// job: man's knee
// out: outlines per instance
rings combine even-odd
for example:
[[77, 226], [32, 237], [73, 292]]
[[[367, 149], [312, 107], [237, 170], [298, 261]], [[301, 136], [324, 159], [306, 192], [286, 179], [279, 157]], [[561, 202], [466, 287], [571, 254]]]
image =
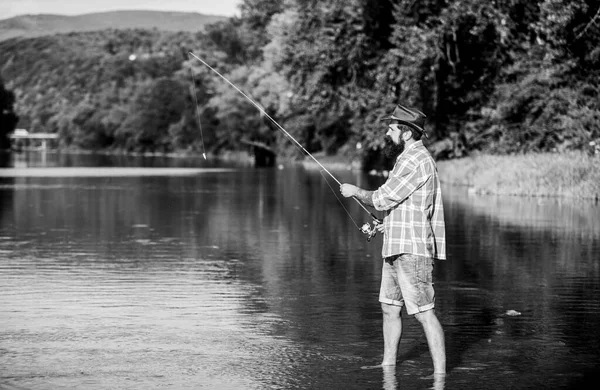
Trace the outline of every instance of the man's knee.
[[402, 307], [394, 305], [383, 303], [381, 303], [382, 311], [384, 316], [395, 317], [396, 317], [400, 316], [401, 308]]
[[419, 312], [414, 315], [417, 320], [422, 324], [427, 323], [427, 322], [436, 318], [435, 315], [434, 309], [430, 309], [422, 312]]

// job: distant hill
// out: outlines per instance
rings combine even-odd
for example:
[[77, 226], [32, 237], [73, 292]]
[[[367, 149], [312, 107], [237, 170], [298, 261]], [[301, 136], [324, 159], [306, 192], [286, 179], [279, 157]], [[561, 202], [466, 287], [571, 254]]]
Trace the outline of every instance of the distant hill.
[[205, 25], [227, 19], [227, 17], [214, 15], [207, 15], [196, 13], [131, 10], [132, 11], [116, 11], [85, 14], [73, 16], [47, 14], [18, 16], [0, 21], [0, 41], [16, 37], [34, 37], [61, 33], [90, 31], [108, 29], [122, 29], [137, 28], [150, 29], [154, 28], [167, 31], [182, 31], [193, 32], [203, 30]]

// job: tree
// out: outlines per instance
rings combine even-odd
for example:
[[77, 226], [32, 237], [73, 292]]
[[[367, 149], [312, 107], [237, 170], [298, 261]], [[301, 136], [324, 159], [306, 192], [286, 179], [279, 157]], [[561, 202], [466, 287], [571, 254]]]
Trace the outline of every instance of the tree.
[[247, 60], [249, 55], [247, 49], [240, 32], [241, 21], [235, 17], [224, 21], [212, 24], [207, 26], [205, 34], [206, 40], [206, 49], [214, 51], [218, 50], [224, 54], [225, 62], [230, 65], [237, 65], [244, 64]]
[[239, 7], [241, 12], [239, 34], [240, 32], [245, 49], [248, 54], [248, 59], [256, 61], [262, 59], [262, 49], [268, 42], [267, 28], [273, 15], [280, 13], [284, 8], [284, 0], [243, 0]]
[[536, 32], [541, 41], [542, 45], [546, 48], [549, 55], [547, 59], [553, 62], [560, 61], [566, 57], [569, 57], [576, 61], [578, 66], [588, 68], [595, 66], [600, 62], [600, 5], [597, 1], [589, 0], [545, 0], [540, 3], [540, 18], [536, 26]]
[[180, 121], [185, 108], [185, 95], [187, 91], [179, 81], [169, 78], [161, 78], [149, 83], [139, 91], [134, 100], [133, 107], [133, 112], [125, 121], [116, 134], [119, 143], [128, 150], [141, 151], [168, 151], [171, 147], [169, 129], [171, 125]]
[[[11, 87], [18, 98], [20, 119], [28, 128], [59, 132], [62, 144], [90, 148], [119, 148], [154, 151], [173, 149], [199, 150], [201, 145], [196, 108], [199, 112], [207, 151], [244, 148], [241, 139], [272, 145], [281, 153], [297, 150], [276, 128], [266, 126], [258, 109], [196, 60], [188, 61], [188, 46], [257, 102], [311, 152], [378, 155], [384, 127], [378, 119], [399, 103], [416, 107], [428, 114], [427, 126], [435, 156], [452, 158], [474, 149], [500, 153], [574, 149], [600, 138], [600, 5], [597, 0], [346, 0], [242, 0], [239, 15], [194, 34], [140, 30], [88, 32], [0, 42], [0, 62], [3, 76], [11, 79]], [[198, 108], [189, 94], [189, 66], [195, 70]], [[359, 152], [355, 146], [359, 142], [364, 146]]]
[[15, 96], [13, 92], [6, 89], [2, 78], [0, 78], [0, 150], [10, 149], [10, 142], [8, 135], [14, 131], [18, 122], [18, 116], [15, 114], [14, 109]]
[[294, 94], [293, 100], [294, 112], [302, 119], [304, 138], [309, 148], [332, 153], [348, 142], [352, 143], [363, 130], [363, 125], [377, 93], [374, 88], [378, 77], [378, 66], [383, 50], [390, 46], [389, 37], [384, 35], [389, 31], [393, 5], [388, 1], [374, 2], [363, 0], [355, 0], [344, 2], [332, 0], [319, 2], [302, 0], [295, 0], [294, 4], [295, 10], [294, 21], [285, 37], [279, 37], [282, 54], [278, 60], [281, 71], [289, 81]]
[[[482, 110], [482, 117], [471, 124], [480, 130], [469, 147], [497, 153], [506, 153], [526, 151], [562, 151], [572, 149], [581, 149], [600, 138], [600, 91], [597, 80], [600, 75], [600, 30], [596, 24], [600, 14], [600, 5], [595, 1], [577, 0], [573, 1], [553, 0], [537, 0], [537, 9], [530, 4], [516, 12], [514, 8], [507, 13], [512, 16], [512, 25], [521, 27], [511, 29], [511, 41], [516, 37], [529, 37], [521, 40], [522, 49], [512, 49], [510, 66], [503, 68], [501, 79], [496, 82], [490, 101]], [[528, 26], [524, 26], [521, 20], [527, 20]]]

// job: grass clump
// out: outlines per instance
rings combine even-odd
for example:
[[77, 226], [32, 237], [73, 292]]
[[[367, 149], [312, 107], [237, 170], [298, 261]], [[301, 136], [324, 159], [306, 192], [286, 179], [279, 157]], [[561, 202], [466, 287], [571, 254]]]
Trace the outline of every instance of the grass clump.
[[550, 153], [534, 153], [519, 155], [507, 155], [503, 156], [489, 155], [479, 155], [453, 160], [437, 162], [441, 180], [447, 184], [468, 186], [477, 193], [506, 195], [545, 196], [553, 196], [577, 198], [589, 198], [596, 199], [600, 198], [600, 158], [582, 152], [575, 151], [562, 154]]

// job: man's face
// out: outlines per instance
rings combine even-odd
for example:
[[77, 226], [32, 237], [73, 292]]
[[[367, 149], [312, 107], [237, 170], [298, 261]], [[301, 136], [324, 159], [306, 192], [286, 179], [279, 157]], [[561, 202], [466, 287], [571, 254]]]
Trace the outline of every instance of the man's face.
[[388, 130], [384, 139], [385, 144], [383, 150], [386, 157], [394, 159], [398, 157], [404, 150], [405, 146], [405, 142], [402, 136], [402, 131], [397, 123], [389, 123]]

